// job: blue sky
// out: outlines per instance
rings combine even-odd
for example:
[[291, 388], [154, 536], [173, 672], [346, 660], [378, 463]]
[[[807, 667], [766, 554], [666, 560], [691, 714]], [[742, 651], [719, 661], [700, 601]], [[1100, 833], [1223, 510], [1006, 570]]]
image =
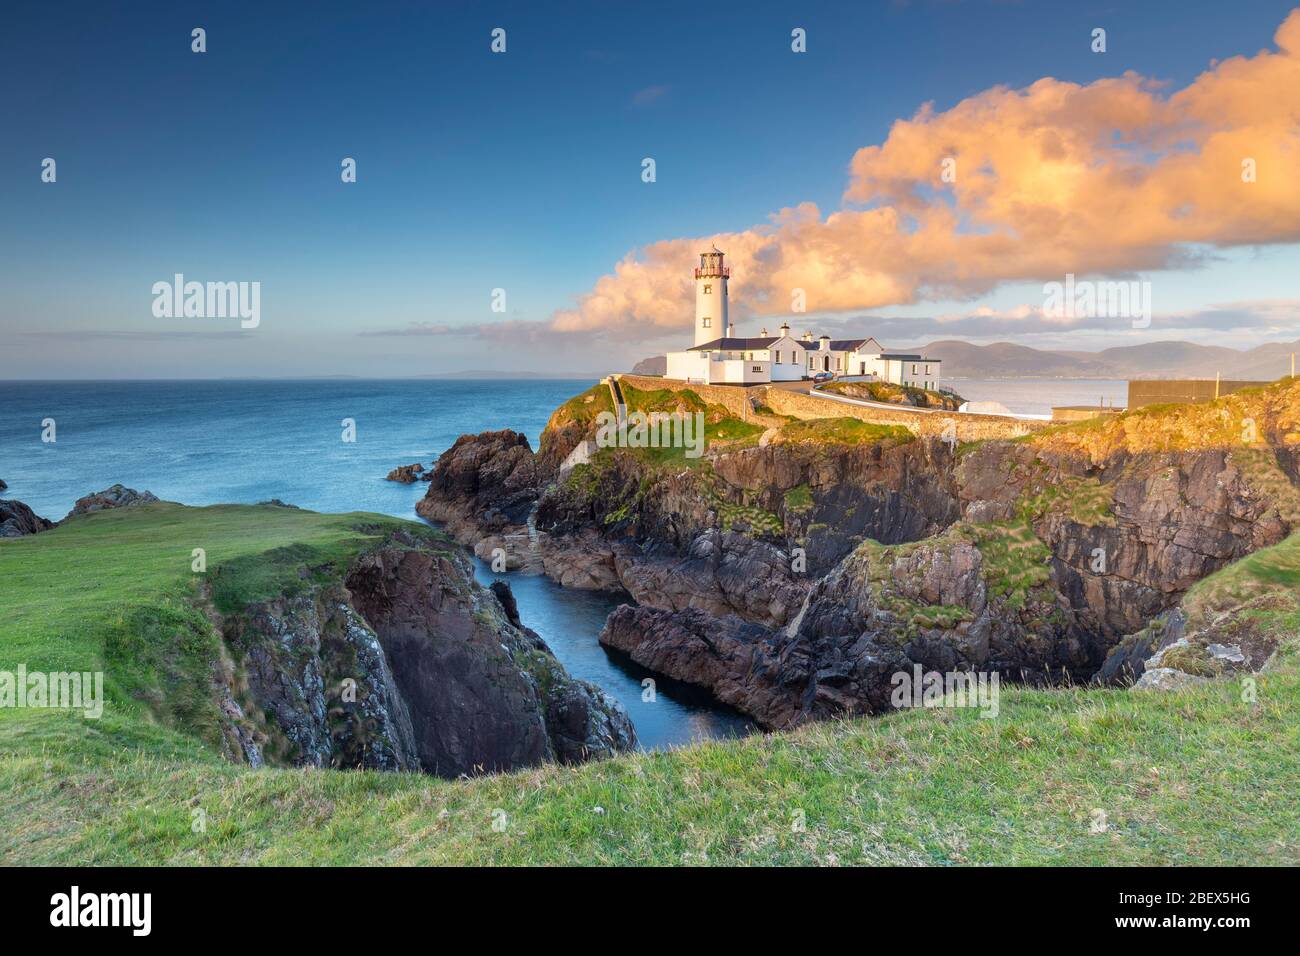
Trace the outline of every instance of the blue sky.
[[[841, 205], [854, 150], [886, 140], [892, 123], [932, 100], [939, 111], [999, 83], [1020, 88], [1045, 75], [1083, 83], [1131, 69], [1184, 87], [1216, 57], [1252, 53], [1269, 44], [1290, 3], [1072, 3], [918, 2], [909, 3], [318, 3], [297, 11], [266, 4], [9, 4], [0, 45], [0, 326], [0, 377], [145, 377], [318, 374], [409, 375], [471, 368], [597, 370], [662, 349], [662, 341], [539, 345], [533, 350], [465, 335], [384, 336], [372, 334], [424, 323], [455, 328], [507, 320], [541, 323], [584, 293], [623, 256], [654, 241], [749, 228], [780, 208], [810, 201], [829, 211]], [[1220, 302], [1293, 297], [1296, 246], [1237, 248], [1167, 284], [1166, 310], [1195, 311]], [[235, 323], [154, 318], [150, 286], [179, 272], [200, 280], [256, 280], [262, 283], [262, 325], [242, 334]], [[871, 310], [872, 315], [911, 317], [1013, 307], [1038, 293], [1035, 283], [1012, 283], [973, 300], [924, 302]], [[1099, 23], [1108, 26], [1108, 55], [1092, 55], [1087, 35]], [[807, 29], [808, 54], [790, 54], [790, 29]], [[341, 158], [357, 159], [358, 183], [340, 183]], [[507, 53], [488, 51], [493, 27], [507, 29]], [[58, 183], [40, 182], [40, 161], [57, 159]], [[508, 314], [490, 312], [491, 291], [507, 289]], [[190, 30], [206, 28], [208, 52], [191, 53]], [[657, 160], [657, 182], [640, 181], [644, 156]]]

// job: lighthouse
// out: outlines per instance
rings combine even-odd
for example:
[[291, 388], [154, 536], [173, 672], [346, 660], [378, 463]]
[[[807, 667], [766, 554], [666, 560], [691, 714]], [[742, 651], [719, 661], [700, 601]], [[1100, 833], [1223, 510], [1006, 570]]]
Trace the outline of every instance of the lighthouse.
[[695, 271], [696, 300], [694, 345], [698, 346], [729, 335], [728, 314], [728, 290], [729, 268], [724, 263], [724, 253], [713, 247], [708, 251], [700, 254], [700, 265]]

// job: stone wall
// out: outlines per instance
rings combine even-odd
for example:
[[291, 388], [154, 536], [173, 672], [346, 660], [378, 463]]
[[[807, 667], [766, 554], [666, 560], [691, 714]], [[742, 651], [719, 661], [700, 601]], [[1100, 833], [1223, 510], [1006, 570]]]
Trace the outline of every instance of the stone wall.
[[901, 408], [894, 410], [854, 405], [816, 397], [780, 388], [769, 387], [755, 390], [760, 400], [778, 414], [804, 419], [835, 417], [851, 417], [874, 423], [902, 425], [917, 435], [942, 437], [953, 433], [949, 428], [954, 429], [957, 441], [1019, 437], [1045, 427], [1048, 423], [1044, 421], [1014, 419], [999, 416], [977, 415], [937, 411], [928, 413]]
[[[1130, 380], [1128, 384], [1128, 409], [1134, 409], [1153, 404], [1176, 403], [1196, 403], [1214, 401], [1216, 394], [1216, 381], [1208, 380]], [[1217, 383], [1218, 396], [1223, 396], [1248, 388], [1263, 387], [1273, 383], [1257, 381], [1225, 380]]]
[[688, 390], [696, 393], [700, 398], [709, 403], [723, 405], [734, 415], [743, 419], [755, 417], [747, 397], [754, 393], [756, 389], [739, 386], [719, 386], [687, 383], [681, 380], [623, 374], [618, 376], [619, 380], [637, 389], [648, 390], [666, 389], [674, 391]]

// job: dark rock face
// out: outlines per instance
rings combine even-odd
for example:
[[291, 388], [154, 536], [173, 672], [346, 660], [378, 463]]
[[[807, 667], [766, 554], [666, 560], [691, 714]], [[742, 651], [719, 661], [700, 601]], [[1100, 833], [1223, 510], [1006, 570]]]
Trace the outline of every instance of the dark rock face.
[[577, 762], [630, 749], [635, 740], [629, 719], [621, 707], [593, 686], [570, 679], [535, 632], [517, 627], [498, 596], [502, 589], [487, 590], [472, 584], [472, 572], [459, 556], [398, 549], [382, 549], [360, 558], [347, 579], [354, 603], [375, 629], [409, 708], [420, 763], [428, 772], [449, 776], [530, 766], [554, 759]]
[[1145, 628], [1123, 639], [1111, 648], [1102, 665], [1092, 679], [1092, 683], [1104, 686], [1128, 686], [1140, 679], [1145, 671], [1146, 661], [1154, 654], [1183, 638], [1186, 627], [1186, 617], [1178, 607], [1158, 616]]
[[10, 538], [39, 533], [54, 527], [54, 522], [37, 515], [23, 502], [15, 500], [0, 500], [0, 538]]
[[491, 620], [481, 593], [475, 594], [449, 557], [385, 549], [363, 557], [349, 575], [348, 586], [360, 611], [375, 627], [386, 655], [392, 662], [402, 696], [412, 702], [411, 717], [420, 763], [432, 774], [452, 776], [538, 764], [553, 756], [535, 683], [516, 662], [502, 638], [518, 645], [524, 635], [508, 633], [508, 622]]
[[[938, 533], [960, 518], [960, 507], [951, 473], [952, 451], [939, 440], [918, 440], [904, 444], [833, 445], [829, 446], [782, 444], [746, 449], [716, 457], [712, 469], [731, 487], [742, 491], [755, 505], [784, 516], [786, 537], [804, 541], [810, 575], [825, 574], [866, 537], [886, 544], [913, 541]], [[792, 490], [807, 489], [808, 505], [792, 506], [786, 497]]]
[[708, 529], [695, 537], [684, 557], [622, 552], [615, 554], [614, 562], [620, 584], [639, 604], [670, 610], [698, 608], [720, 616], [734, 612], [743, 618], [775, 626], [787, 622], [803, 603], [809, 580], [792, 572], [791, 555], [774, 545], [737, 533]]
[[398, 535], [381, 547], [358, 558], [343, 580], [302, 595], [254, 605], [226, 622], [224, 632], [247, 688], [244, 711], [262, 720], [253, 746], [270, 761], [298, 765], [421, 771], [448, 777], [514, 769], [552, 761], [576, 763], [633, 749], [636, 737], [625, 709], [599, 689], [570, 677], [536, 633], [522, 627], [508, 585], [485, 589], [474, 582], [470, 565], [462, 555]]
[[[1004, 680], [1133, 682], [1156, 654], [1184, 658], [1174, 611], [1191, 584], [1300, 528], [1300, 393], [1293, 385], [1214, 407], [1194, 406], [1016, 441], [992, 440], [961, 449], [934, 439], [854, 445], [769, 442], [729, 452], [708, 453], [702, 465], [674, 470], [632, 453], [609, 449], [561, 479], [540, 455], [530, 470], [519, 441], [503, 442], [497, 433], [462, 439], [463, 464], [448, 463], [447, 482], [433, 481], [421, 513], [440, 520], [481, 555], [501, 546], [511, 566], [545, 572], [566, 586], [624, 591], [642, 607], [616, 612], [603, 638], [645, 665], [704, 687], [770, 726], [887, 706], [890, 675], [918, 664], [928, 670], [998, 672]], [[572, 422], [542, 438], [554, 457], [589, 436]], [[474, 484], [450, 481], [463, 469], [473, 474]]]
[[120, 484], [114, 484], [110, 488], [82, 497], [77, 501], [67, 517], [69, 518], [98, 511], [124, 507], [131, 507], [158, 501], [159, 499], [148, 491], [140, 492], [126, 487]]
[[428, 519], [445, 523], [449, 531], [460, 540], [463, 535], [478, 537], [525, 524], [540, 491], [539, 471], [526, 436], [510, 430], [462, 436], [440, 457], [433, 470], [426, 496], [416, 506], [417, 513]]
[[799, 653], [783, 654], [787, 643], [780, 632], [746, 622], [734, 615], [716, 617], [697, 609], [674, 612], [622, 604], [611, 613], [599, 637], [600, 643], [624, 651], [638, 663], [654, 671], [708, 689], [719, 700], [741, 710], [768, 728], [790, 727], [801, 719], [807, 672], [806, 661]]
[[[1254, 551], [1282, 540], [1293, 527], [1277, 512], [1275, 500], [1264, 495], [1239, 453], [1219, 449], [1115, 456], [1098, 468], [1075, 456], [1035, 456], [1032, 447], [1000, 444], [978, 448], [963, 460], [957, 474], [959, 491], [968, 519], [986, 521], [1010, 518], [1018, 500], [1042, 488], [1060, 487], [1072, 480], [1095, 480], [1109, 502], [1110, 517], [1081, 521], [1067, 513], [1048, 511], [1034, 521], [1034, 530], [1053, 553], [1053, 570], [1063, 596], [1081, 616], [1080, 625], [1113, 640], [1143, 628], [1150, 619], [1176, 604], [1182, 593], [1199, 579]], [[1099, 558], [1104, 559], [1104, 571], [1093, 570]]]
[[401, 770], [420, 770], [410, 718], [376, 635], [351, 605], [347, 591], [336, 585], [312, 594], [255, 605], [226, 627], [225, 639], [242, 663], [248, 690], [266, 720], [266, 731], [259, 740], [260, 749], [280, 762], [303, 766]]
[[1090, 674], [1101, 661], [1101, 649], [1057, 610], [1055, 590], [1046, 585], [1033, 589], [1021, 607], [988, 594], [980, 549], [959, 535], [945, 535], [896, 552], [869, 545], [857, 550], [814, 586], [804, 607], [787, 628], [776, 630], [690, 612], [667, 612], [646, 608], [620, 608], [608, 621], [600, 641], [621, 648], [643, 665], [701, 686], [771, 728], [787, 727], [811, 719], [878, 712], [890, 708], [893, 675], [920, 665], [926, 671], [994, 672], [1018, 680], [1047, 680], [1066, 674]]

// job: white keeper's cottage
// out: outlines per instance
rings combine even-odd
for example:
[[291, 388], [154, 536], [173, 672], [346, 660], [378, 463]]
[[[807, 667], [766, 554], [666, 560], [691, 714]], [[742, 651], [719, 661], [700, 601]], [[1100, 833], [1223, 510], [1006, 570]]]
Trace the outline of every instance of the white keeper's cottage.
[[775, 336], [763, 328], [758, 337], [736, 337], [734, 326], [729, 324], [728, 285], [731, 270], [724, 263], [725, 254], [714, 247], [700, 255], [700, 265], [695, 270], [696, 297], [694, 344], [689, 350], [667, 353], [666, 377], [705, 384], [757, 384], [808, 379], [820, 373], [913, 386], [933, 390], [939, 387], [941, 361], [909, 353], [889, 353], [872, 337], [835, 341], [824, 335], [817, 338], [807, 331], [797, 338], [792, 335], [788, 324], [783, 323]]

